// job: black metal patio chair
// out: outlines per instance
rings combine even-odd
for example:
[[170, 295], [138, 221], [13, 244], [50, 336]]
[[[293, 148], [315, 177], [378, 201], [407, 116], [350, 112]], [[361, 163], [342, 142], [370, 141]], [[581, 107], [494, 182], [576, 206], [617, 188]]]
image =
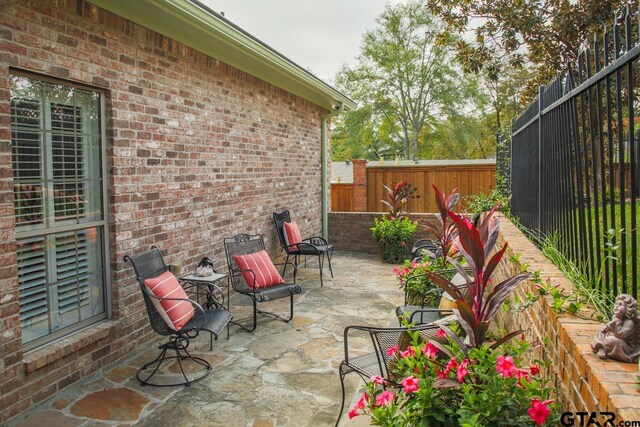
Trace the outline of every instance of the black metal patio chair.
[[[255, 254], [265, 250], [263, 238], [259, 235], [240, 234], [233, 237], [223, 239], [231, 283], [235, 292], [250, 297], [253, 304], [253, 316], [252, 327], [249, 328], [234, 321], [233, 323], [250, 332], [254, 331], [257, 325], [257, 313], [270, 315], [286, 322], [290, 321], [294, 316], [293, 296], [301, 293], [301, 287], [295, 283], [295, 271], [297, 267], [294, 264], [294, 283], [283, 283], [260, 288], [255, 285], [261, 272], [241, 268], [235, 258], [237, 256]], [[275, 300], [286, 297], [290, 298], [290, 310], [287, 318], [274, 313], [258, 310], [256, 304]], [[275, 265], [284, 265], [280, 263]]]
[[[232, 318], [231, 313], [222, 307], [223, 301], [219, 301], [212, 309], [205, 309], [197, 302], [187, 298], [160, 298], [154, 295], [145, 284], [145, 280], [156, 278], [169, 270], [159, 249], [153, 246], [149, 251], [134, 255], [124, 257], [124, 261], [132, 263], [143, 296], [150, 324], [155, 332], [160, 335], [169, 337], [169, 341], [159, 346], [161, 353], [156, 359], [146, 364], [137, 371], [136, 377], [141, 385], [167, 387], [183, 385], [187, 386], [207, 376], [212, 369], [210, 363], [203, 358], [192, 356], [187, 349], [191, 340], [196, 338], [201, 330], [210, 333], [210, 350], [212, 350], [212, 344]], [[178, 330], [172, 329], [163, 318], [161, 314], [156, 307], [154, 300], [158, 302], [163, 301], [187, 301], [194, 307], [194, 315], [187, 323]], [[177, 360], [184, 381], [173, 383], [163, 384], [151, 382], [151, 378], [159, 372], [164, 362]], [[190, 379], [184, 369], [183, 364], [186, 359], [204, 367], [204, 372]], [[206, 292], [211, 293], [213, 289], [217, 298], [224, 298], [222, 290], [214, 285], [212, 289], [207, 287]], [[175, 355], [167, 355], [167, 351], [175, 351]], [[150, 374], [146, 375], [148, 369], [152, 370]]]
[[[290, 256], [294, 256], [294, 264], [297, 268], [299, 264], [301, 256], [318, 256], [321, 286], [323, 286], [323, 269], [325, 256], [327, 259], [328, 265], [331, 276], [333, 278], [331, 259], [333, 252], [333, 245], [330, 245], [324, 237], [316, 236], [303, 239], [299, 242], [288, 242], [285, 229], [285, 223], [291, 223], [290, 211], [286, 210], [280, 213], [273, 212], [273, 217], [280, 243], [287, 255], [286, 262], [288, 262]], [[295, 269], [294, 274], [298, 271]], [[283, 274], [286, 272], [286, 268]]]
[[[360, 376], [365, 383], [373, 376], [377, 375], [385, 379], [387, 386], [399, 386], [398, 382], [402, 379], [394, 371], [397, 354], [388, 354], [387, 350], [395, 346], [401, 351], [406, 350], [410, 344], [410, 337], [408, 331], [418, 331], [422, 339], [445, 342], [445, 339], [438, 338], [436, 334], [441, 325], [449, 325], [457, 321], [454, 316], [448, 316], [435, 322], [420, 324], [415, 324], [409, 327], [401, 327], [389, 328], [365, 326], [347, 326], [344, 331], [344, 359], [339, 366], [339, 373], [341, 384], [342, 395], [340, 411], [336, 423], [337, 427], [344, 411], [346, 393], [344, 381], [346, 375], [354, 372]], [[352, 356], [353, 350], [361, 355], [362, 349], [350, 349], [349, 342], [349, 337], [364, 336], [368, 335], [371, 341], [369, 352], [362, 355]], [[416, 319], [409, 318], [410, 323]]]
[[414, 243], [411, 251], [410, 258], [412, 261], [417, 260], [417, 261], [424, 260], [433, 260], [441, 256], [441, 252], [440, 247], [438, 243], [432, 239], [427, 238], [423, 238], [418, 240]]

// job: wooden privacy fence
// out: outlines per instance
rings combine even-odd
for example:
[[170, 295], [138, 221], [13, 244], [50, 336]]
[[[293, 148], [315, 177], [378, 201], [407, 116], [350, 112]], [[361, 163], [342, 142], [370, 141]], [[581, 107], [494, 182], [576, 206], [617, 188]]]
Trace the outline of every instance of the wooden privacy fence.
[[448, 193], [456, 187], [462, 198], [459, 209], [465, 210], [465, 197], [482, 193], [489, 194], [496, 185], [496, 166], [494, 161], [458, 161], [454, 160], [449, 163], [437, 160], [437, 164], [424, 165], [377, 165], [373, 162], [366, 166], [366, 173], [359, 174], [354, 172], [354, 177], [361, 176], [366, 178], [366, 199], [359, 204], [360, 209], [353, 208], [356, 204], [354, 198], [359, 196], [354, 194], [354, 186], [359, 183], [331, 183], [331, 212], [351, 212], [364, 209], [366, 205], [366, 212], [385, 212], [387, 208], [379, 201], [387, 196], [383, 185], [391, 186], [401, 181], [406, 180], [416, 187], [419, 198], [410, 200], [408, 206], [408, 211], [416, 213], [432, 213], [437, 211], [432, 184], [436, 185]]
[[420, 197], [409, 201], [407, 208], [410, 212], [421, 213], [432, 213], [437, 211], [432, 185], [434, 184], [447, 193], [457, 188], [462, 200], [458, 206], [459, 211], [465, 209], [465, 198], [472, 195], [483, 193], [488, 194], [495, 187], [496, 179], [496, 164], [453, 165], [385, 167], [367, 167], [367, 209], [371, 212], [386, 212], [385, 206], [379, 201], [387, 196], [383, 185], [389, 186], [401, 181], [406, 180], [417, 188], [417, 193]]
[[353, 212], [354, 208], [353, 197], [354, 192], [353, 189], [353, 183], [331, 183], [331, 210], [334, 212]]

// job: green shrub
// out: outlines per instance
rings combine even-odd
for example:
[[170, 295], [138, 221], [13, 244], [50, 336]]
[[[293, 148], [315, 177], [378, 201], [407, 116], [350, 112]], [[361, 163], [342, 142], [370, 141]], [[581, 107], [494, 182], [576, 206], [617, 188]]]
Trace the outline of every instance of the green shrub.
[[385, 215], [380, 219], [374, 219], [374, 225], [371, 229], [373, 237], [377, 241], [380, 252], [385, 262], [398, 264], [404, 261], [408, 252], [407, 247], [416, 231], [417, 227], [417, 223], [406, 217], [398, 218], [393, 217], [389, 218]]
[[476, 215], [489, 211], [497, 206], [504, 211], [509, 211], [509, 198], [501, 193], [498, 188], [494, 188], [489, 194], [482, 193], [466, 197], [467, 212]]

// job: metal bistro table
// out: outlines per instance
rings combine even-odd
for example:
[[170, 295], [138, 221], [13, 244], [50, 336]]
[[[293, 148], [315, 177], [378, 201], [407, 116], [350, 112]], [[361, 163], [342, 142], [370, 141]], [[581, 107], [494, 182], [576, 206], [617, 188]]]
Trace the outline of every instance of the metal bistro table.
[[[229, 297], [230, 293], [227, 273], [219, 273], [215, 272], [208, 276], [198, 276], [192, 273], [187, 275], [181, 276], [178, 279], [183, 286], [188, 285], [194, 285], [196, 291], [196, 297], [199, 302], [200, 294], [200, 287], [195, 285], [207, 285], [209, 291], [206, 294], [205, 308], [210, 309], [217, 306], [222, 306], [230, 311]], [[218, 288], [226, 288], [226, 300], [223, 292], [222, 296], [223, 299], [221, 303], [215, 298], [214, 294], [217, 285]], [[227, 340], [229, 337], [229, 325], [227, 325]]]

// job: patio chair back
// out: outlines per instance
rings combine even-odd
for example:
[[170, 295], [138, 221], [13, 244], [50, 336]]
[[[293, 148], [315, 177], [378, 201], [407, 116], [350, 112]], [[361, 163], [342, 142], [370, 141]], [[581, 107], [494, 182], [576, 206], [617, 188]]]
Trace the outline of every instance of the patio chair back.
[[284, 223], [291, 222], [290, 213], [287, 209], [281, 213], [273, 212], [273, 216], [274, 222], [276, 227], [279, 240], [282, 247], [288, 255], [291, 252], [288, 247], [286, 242], [285, 237]]
[[245, 255], [258, 252], [265, 249], [264, 241], [261, 235], [256, 235], [241, 234], [228, 238], [224, 238], [224, 245], [228, 263], [229, 275], [233, 288], [236, 292], [245, 293], [251, 293], [253, 291], [246, 282], [239, 267], [234, 259], [234, 255]]
[[128, 256], [133, 266], [144, 300], [150, 323], [154, 331], [161, 335], [170, 335], [176, 332], [169, 328], [167, 324], [163, 319], [158, 312], [149, 296], [145, 281], [147, 279], [156, 277], [168, 270], [168, 268], [159, 249], [153, 246], [149, 251], [134, 255]]

